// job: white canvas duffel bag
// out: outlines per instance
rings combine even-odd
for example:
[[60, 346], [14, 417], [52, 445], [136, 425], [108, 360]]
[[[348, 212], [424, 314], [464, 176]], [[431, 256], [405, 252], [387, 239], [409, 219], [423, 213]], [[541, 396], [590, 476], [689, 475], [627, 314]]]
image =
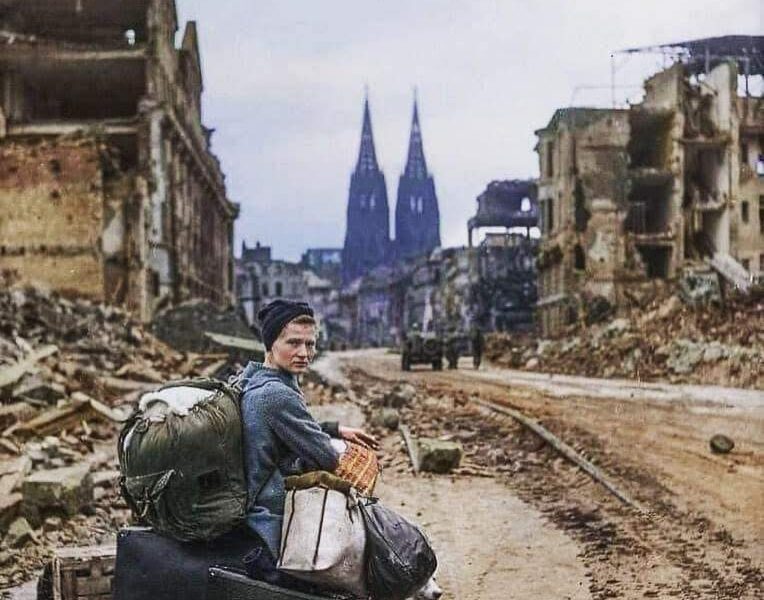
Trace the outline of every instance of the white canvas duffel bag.
[[287, 490], [282, 529], [281, 551], [277, 565], [279, 569], [292, 576], [321, 586], [362, 596], [366, 596], [365, 564], [364, 557], [366, 534], [356, 495], [353, 489], [347, 494], [324, 487], [311, 487], [304, 489]]

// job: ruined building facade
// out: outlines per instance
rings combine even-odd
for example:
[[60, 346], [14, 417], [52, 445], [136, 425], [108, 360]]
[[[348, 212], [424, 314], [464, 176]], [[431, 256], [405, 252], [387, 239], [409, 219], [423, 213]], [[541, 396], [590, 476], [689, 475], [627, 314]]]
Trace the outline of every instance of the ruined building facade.
[[625, 110], [575, 108], [558, 110], [546, 128], [537, 131], [540, 173], [539, 196], [542, 219], [542, 241], [539, 259], [539, 323], [542, 335], [556, 335], [567, 325], [586, 318], [591, 306], [604, 301], [617, 311], [630, 285], [655, 279], [676, 280], [686, 267], [714, 268], [734, 285], [744, 288], [751, 274], [762, 269], [764, 241], [764, 163], [760, 169], [764, 123], [761, 99], [737, 96], [738, 66], [734, 60], [720, 60], [703, 70], [679, 62], [646, 80], [644, 101]]
[[210, 148], [211, 131], [201, 123], [202, 76], [195, 22], [186, 24], [180, 48], [173, 42], [179, 25], [173, 0], [128, 0], [118, 3], [47, 1], [2, 3], [0, 7], [0, 270], [12, 281], [41, 284], [53, 289], [126, 306], [141, 319], [150, 319], [158, 304], [198, 296], [222, 305], [233, 302], [233, 224], [239, 208], [227, 199], [221, 166]]
[[[491, 228], [479, 245], [477, 252], [478, 285], [472, 289], [473, 324], [487, 331], [512, 331], [532, 329], [537, 296], [536, 275], [536, 255], [538, 248], [538, 238], [532, 236], [532, 232], [537, 235], [539, 222], [538, 188], [536, 180], [506, 180], [491, 182], [477, 198], [478, 211], [467, 223], [469, 247], [473, 247], [473, 232], [478, 229]], [[504, 228], [498, 233], [495, 228]]]
[[428, 172], [424, 153], [417, 101], [414, 105], [406, 167], [399, 181], [395, 217], [395, 240], [391, 240], [389, 228], [390, 217], [385, 178], [377, 163], [368, 99], [365, 99], [361, 140], [358, 159], [350, 183], [347, 206], [346, 232], [342, 258], [342, 284], [346, 285], [382, 266], [390, 266], [428, 254], [440, 245], [440, 225], [439, 208], [432, 175]]

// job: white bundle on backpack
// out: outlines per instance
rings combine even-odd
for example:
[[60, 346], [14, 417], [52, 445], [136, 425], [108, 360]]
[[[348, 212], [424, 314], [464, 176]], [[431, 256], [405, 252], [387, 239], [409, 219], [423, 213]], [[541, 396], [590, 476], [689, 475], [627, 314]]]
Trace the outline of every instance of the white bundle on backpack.
[[348, 592], [361, 596], [366, 596], [365, 557], [366, 534], [354, 489], [349, 495], [323, 487], [310, 487], [306, 489], [294, 489], [287, 492], [282, 529], [281, 549], [278, 564], [279, 569], [297, 578], [330, 588]]

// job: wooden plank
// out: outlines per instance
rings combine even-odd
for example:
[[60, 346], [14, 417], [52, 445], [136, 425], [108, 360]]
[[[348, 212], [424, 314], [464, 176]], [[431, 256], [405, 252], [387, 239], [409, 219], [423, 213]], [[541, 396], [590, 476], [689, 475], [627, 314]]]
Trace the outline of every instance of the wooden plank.
[[399, 427], [399, 431], [401, 432], [413, 469], [416, 476], [419, 472], [418, 454], [416, 444], [411, 435], [409, 428], [405, 425], [401, 424]]
[[644, 510], [637, 502], [613, 483], [603, 471], [584, 458], [572, 448], [549, 431], [536, 421], [528, 417], [514, 408], [503, 406], [485, 400], [473, 399], [476, 403], [497, 412], [511, 417], [543, 439], [561, 455], [576, 465], [607, 489], [610, 493], [626, 504], [640, 511]]

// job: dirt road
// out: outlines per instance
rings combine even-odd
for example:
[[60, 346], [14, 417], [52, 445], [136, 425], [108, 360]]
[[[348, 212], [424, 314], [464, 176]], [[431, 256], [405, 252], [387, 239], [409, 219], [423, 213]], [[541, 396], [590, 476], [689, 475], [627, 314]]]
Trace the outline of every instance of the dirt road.
[[[541, 375], [489, 369], [475, 371], [462, 360], [459, 371], [433, 373], [429, 368], [401, 373], [397, 356], [377, 350], [331, 354], [318, 368], [355, 391], [358, 398], [381, 393], [396, 381], [406, 381], [417, 387], [416, 401], [400, 413], [415, 433], [463, 439], [467, 457], [487, 478], [434, 478], [421, 485], [398, 463], [389, 493], [416, 507], [442, 542], [444, 581], [451, 598], [710, 598], [758, 598], [762, 592], [764, 517], [764, 395], [758, 392], [694, 386], [676, 386]], [[490, 414], [470, 401], [477, 398], [512, 406], [541, 423], [605, 471], [612, 480], [638, 500], [646, 510], [643, 514], [627, 507], [513, 421]], [[735, 450], [725, 457], [709, 453], [708, 440], [715, 433], [724, 433], [735, 439]], [[509, 589], [523, 574], [507, 571], [518, 566], [534, 580], [551, 583], [547, 590]], [[535, 552], [518, 544], [521, 529], [541, 544]], [[470, 554], [472, 529], [477, 531], [483, 553]], [[496, 582], [494, 588], [477, 588], [480, 571]], [[499, 533], [498, 524], [510, 519], [518, 530]], [[509, 506], [492, 519], [490, 507], [503, 505]], [[388, 441], [391, 451], [401, 453], [394, 435]], [[485, 513], [475, 509], [487, 497]], [[481, 438], [488, 438], [489, 446], [480, 446]], [[462, 563], [473, 558], [469, 570]], [[427, 496], [434, 489], [437, 501]]]
[[[385, 504], [423, 526], [431, 538], [439, 559], [438, 582], [448, 592], [446, 597], [464, 600], [493, 600], [555, 598], [589, 600], [589, 582], [583, 562], [577, 557], [580, 546], [545, 518], [540, 512], [507, 491], [506, 486], [492, 479], [475, 477], [435, 477], [424, 475], [416, 477], [407, 469], [385, 469], [375, 492]], [[352, 426], [364, 426], [364, 416], [359, 407], [348, 402], [310, 408], [318, 420], [337, 420]], [[388, 457], [401, 452], [399, 436], [391, 435], [383, 439], [383, 450]], [[545, 573], [545, 577], [538, 577], [540, 569]]]

